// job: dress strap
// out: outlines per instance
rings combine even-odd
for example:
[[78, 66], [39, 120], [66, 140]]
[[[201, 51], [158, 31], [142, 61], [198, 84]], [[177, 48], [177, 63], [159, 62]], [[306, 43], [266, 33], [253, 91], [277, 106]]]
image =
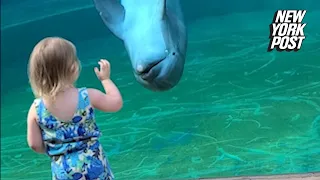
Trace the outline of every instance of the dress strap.
[[90, 101], [87, 89], [86, 87], [82, 87], [84, 88], [80, 88], [78, 89], [79, 95], [79, 107], [77, 108], [81, 109], [85, 109], [88, 106], [90, 105]]
[[38, 98], [36, 99], [35, 99], [33, 103], [34, 103], [36, 110], [38, 118], [38, 122], [42, 117], [41, 114], [42, 114], [44, 107], [42, 99]]

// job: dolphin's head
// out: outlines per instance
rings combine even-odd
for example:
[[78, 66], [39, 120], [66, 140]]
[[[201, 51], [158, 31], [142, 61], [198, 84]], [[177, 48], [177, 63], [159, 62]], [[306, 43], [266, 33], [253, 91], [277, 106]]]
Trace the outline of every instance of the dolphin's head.
[[165, 5], [166, 1], [162, 0], [152, 1], [148, 0], [143, 3], [138, 5], [134, 3], [135, 2], [131, 0], [131, 6], [125, 7], [126, 11], [124, 23], [124, 27], [126, 30], [123, 34], [123, 40], [127, 51], [129, 55], [135, 76], [138, 82], [145, 87], [154, 91], [163, 91], [168, 90], [175, 86], [178, 83], [182, 76], [185, 62], [187, 41], [186, 27], [185, 26], [181, 15], [176, 12], [181, 7], [176, 7]]

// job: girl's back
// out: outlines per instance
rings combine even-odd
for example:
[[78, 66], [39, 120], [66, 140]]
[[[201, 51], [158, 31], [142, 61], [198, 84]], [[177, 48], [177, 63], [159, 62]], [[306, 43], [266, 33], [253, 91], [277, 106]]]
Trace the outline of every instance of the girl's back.
[[73, 87], [67, 89], [60, 93], [56, 96], [54, 101], [46, 100], [48, 99], [43, 99], [43, 102], [47, 110], [51, 112], [51, 114], [55, 117], [60, 121], [66, 122], [70, 122], [77, 111], [78, 111], [79, 105], [81, 102], [81, 98], [79, 93], [79, 89]]

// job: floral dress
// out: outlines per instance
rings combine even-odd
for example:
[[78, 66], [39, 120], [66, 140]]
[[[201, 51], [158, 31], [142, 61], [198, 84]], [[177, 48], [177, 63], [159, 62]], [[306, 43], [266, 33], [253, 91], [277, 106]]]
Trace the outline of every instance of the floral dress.
[[76, 112], [73, 117], [72, 121], [66, 122], [58, 121], [45, 107], [42, 99], [36, 99], [34, 102], [36, 106], [38, 117], [37, 121], [41, 129], [43, 140], [46, 148], [46, 152], [51, 159], [52, 179], [57, 180], [112, 180], [114, 177], [109, 165], [107, 158], [100, 143], [99, 144], [98, 137], [100, 136], [100, 132], [95, 122], [93, 108], [90, 103], [88, 93], [86, 88], [78, 88], [79, 96], [78, 107]]

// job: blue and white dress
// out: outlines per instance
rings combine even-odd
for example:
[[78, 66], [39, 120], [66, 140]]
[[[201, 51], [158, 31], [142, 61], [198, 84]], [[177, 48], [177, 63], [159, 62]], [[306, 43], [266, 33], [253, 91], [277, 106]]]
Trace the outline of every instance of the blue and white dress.
[[79, 88], [78, 90], [79, 96], [78, 107], [76, 112], [73, 117], [72, 121], [68, 122], [63, 122], [58, 120], [45, 107], [42, 99], [36, 99], [34, 102], [36, 106], [38, 117], [37, 121], [42, 131], [42, 136], [46, 149], [46, 153], [51, 157], [52, 179], [57, 180], [111, 180], [115, 178], [111, 170], [105, 153], [98, 139], [101, 134], [95, 122], [93, 106], [91, 106], [87, 90], [86, 88]]

